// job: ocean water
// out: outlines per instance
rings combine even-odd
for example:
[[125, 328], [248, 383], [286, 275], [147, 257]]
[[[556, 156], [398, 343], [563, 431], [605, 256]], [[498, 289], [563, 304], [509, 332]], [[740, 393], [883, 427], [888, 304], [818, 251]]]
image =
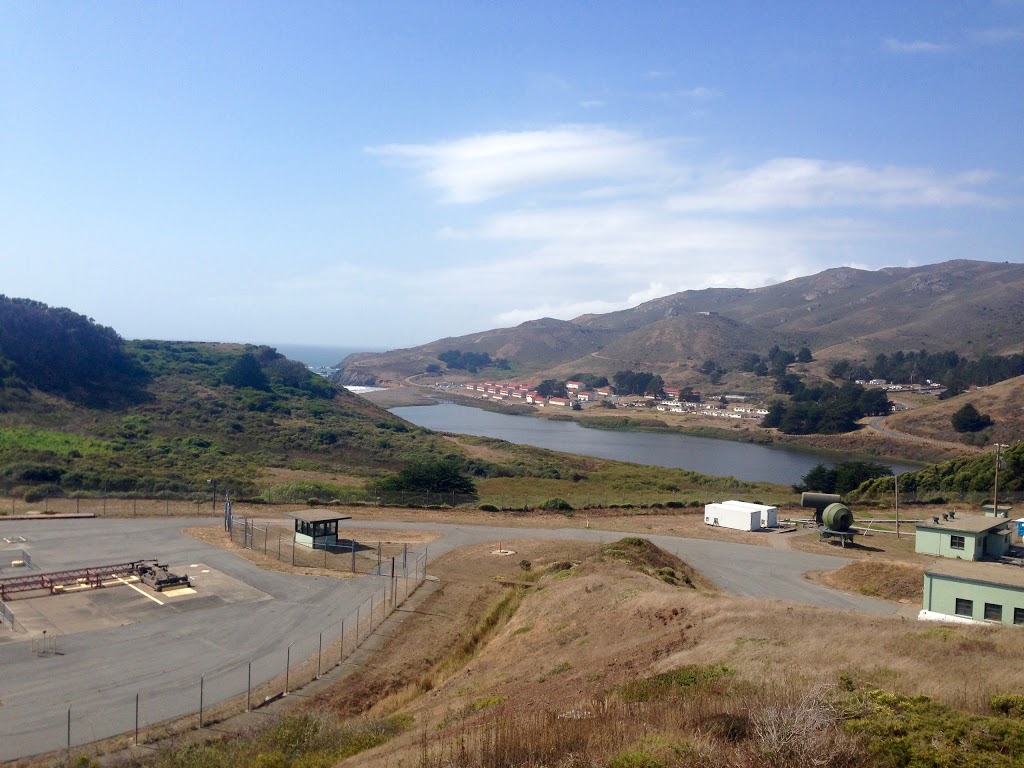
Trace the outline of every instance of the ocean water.
[[314, 368], [327, 368], [334, 367], [350, 353], [360, 352], [385, 351], [376, 348], [366, 347], [287, 344], [276, 344], [270, 343], [280, 354]]

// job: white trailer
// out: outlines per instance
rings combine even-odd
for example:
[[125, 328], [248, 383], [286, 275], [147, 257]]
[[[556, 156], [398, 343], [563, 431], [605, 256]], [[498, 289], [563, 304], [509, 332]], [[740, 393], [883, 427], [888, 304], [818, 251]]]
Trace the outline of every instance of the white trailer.
[[760, 530], [761, 515], [759, 510], [748, 510], [720, 503], [705, 504], [705, 524], [746, 531]]
[[760, 526], [763, 528], [772, 528], [777, 527], [777, 507], [734, 500], [729, 500], [721, 503], [739, 509], [756, 510], [760, 513]]

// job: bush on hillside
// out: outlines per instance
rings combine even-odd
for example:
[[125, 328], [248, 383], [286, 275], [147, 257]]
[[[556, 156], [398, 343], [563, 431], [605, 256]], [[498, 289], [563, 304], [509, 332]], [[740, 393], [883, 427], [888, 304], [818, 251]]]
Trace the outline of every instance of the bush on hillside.
[[971, 433], [978, 432], [993, 425], [993, 421], [989, 415], [985, 414], [981, 414], [973, 404], [968, 403], [952, 415], [951, 420], [952, 425], [955, 430], [960, 433]]

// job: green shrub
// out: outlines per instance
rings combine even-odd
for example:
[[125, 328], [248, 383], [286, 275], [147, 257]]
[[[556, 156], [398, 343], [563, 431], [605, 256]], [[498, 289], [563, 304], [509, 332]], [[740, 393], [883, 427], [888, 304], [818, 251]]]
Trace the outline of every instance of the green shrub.
[[492, 512], [497, 512], [499, 511], [498, 507], [492, 504], [483, 504], [479, 506], [479, 511]]
[[572, 511], [573, 509], [572, 505], [562, 498], [554, 497], [543, 502], [540, 506], [542, 509], [564, 511]]
[[994, 712], [1008, 716], [1018, 718], [1024, 718], [1024, 695], [1019, 694], [995, 695], [990, 701], [990, 707]]

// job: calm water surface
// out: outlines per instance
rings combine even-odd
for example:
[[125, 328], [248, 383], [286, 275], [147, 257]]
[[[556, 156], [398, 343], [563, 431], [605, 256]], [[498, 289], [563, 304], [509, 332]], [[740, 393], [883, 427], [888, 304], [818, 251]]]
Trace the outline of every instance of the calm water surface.
[[[729, 476], [748, 481], [766, 481], [784, 484], [798, 483], [809, 470], [819, 463], [832, 464], [836, 460], [833, 454], [824, 455], [811, 451], [674, 434], [615, 431], [583, 428], [573, 421], [551, 421], [541, 418], [501, 414], [461, 405], [443, 403], [437, 405], [393, 408], [393, 413], [414, 424], [434, 430], [497, 438], [511, 442], [584, 455], [665, 467], [689, 469], [706, 474]], [[917, 468], [879, 459], [899, 472]]]

